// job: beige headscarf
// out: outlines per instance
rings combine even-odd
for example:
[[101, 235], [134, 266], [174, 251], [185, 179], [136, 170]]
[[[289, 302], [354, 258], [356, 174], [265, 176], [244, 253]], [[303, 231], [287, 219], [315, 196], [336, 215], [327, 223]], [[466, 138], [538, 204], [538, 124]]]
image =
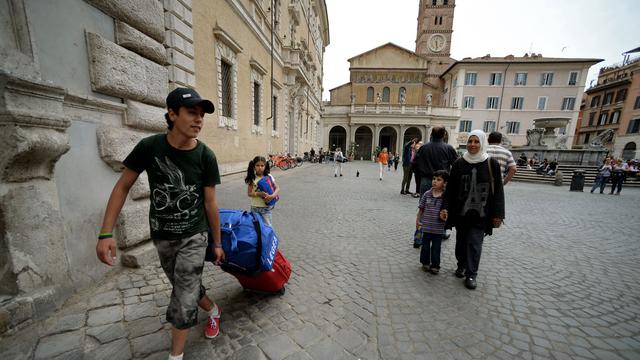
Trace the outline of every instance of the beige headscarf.
[[489, 158], [487, 151], [488, 144], [486, 135], [484, 131], [480, 130], [474, 130], [469, 133], [469, 139], [471, 136], [475, 136], [479, 139], [480, 145], [480, 150], [475, 154], [471, 154], [467, 151], [463, 154], [463, 158], [469, 163], [473, 164], [483, 162]]

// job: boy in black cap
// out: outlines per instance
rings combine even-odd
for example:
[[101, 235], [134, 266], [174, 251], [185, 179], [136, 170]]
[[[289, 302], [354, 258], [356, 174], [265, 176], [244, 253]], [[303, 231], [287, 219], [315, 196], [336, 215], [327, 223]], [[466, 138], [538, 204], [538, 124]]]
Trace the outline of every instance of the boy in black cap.
[[214, 107], [211, 101], [202, 99], [194, 89], [177, 88], [168, 95], [166, 101], [168, 111], [165, 115], [169, 131], [165, 134], [157, 134], [141, 140], [123, 162], [125, 167], [111, 194], [106, 210], [96, 250], [99, 260], [112, 267], [116, 253], [116, 243], [111, 232], [131, 187], [142, 172], [147, 171], [151, 195], [151, 204], [149, 216], [152, 240], [157, 249], [162, 267], [173, 287], [171, 298], [166, 315], [167, 321], [173, 324], [171, 353], [169, 359], [181, 359], [189, 329], [197, 324], [198, 305], [210, 313], [205, 330], [205, 337], [212, 338], [218, 334], [220, 310], [206, 295], [201, 279], [207, 245], [207, 230], [210, 225], [213, 234], [215, 261], [219, 263], [225, 258], [221, 247], [219, 213], [216, 202], [215, 185], [220, 184], [218, 165], [213, 151], [196, 139], [203, 126], [204, 113], [214, 113]]

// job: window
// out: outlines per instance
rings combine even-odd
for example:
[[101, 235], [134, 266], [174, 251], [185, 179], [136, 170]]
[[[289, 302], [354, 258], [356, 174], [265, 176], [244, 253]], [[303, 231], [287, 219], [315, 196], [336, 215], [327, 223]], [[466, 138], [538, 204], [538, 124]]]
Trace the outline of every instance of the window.
[[541, 78], [540, 85], [543, 86], [551, 86], [553, 81], [553, 76], [554, 74], [550, 72], [546, 72], [541, 74]]
[[502, 73], [491, 73], [490, 76], [489, 85], [501, 85], [502, 83]]
[[584, 142], [582, 143], [586, 144], [589, 143], [590, 137], [590, 133], [588, 133], [584, 135]]
[[232, 89], [232, 65], [225, 61], [221, 61], [221, 94], [222, 92], [221, 101], [221, 115], [227, 117], [232, 117], [233, 92]]
[[630, 121], [628, 128], [627, 133], [638, 133], [640, 129], [640, 119], [634, 119]]
[[599, 125], [605, 125], [608, 116], [608, 112], [603, 112], [600, 114], [600, 118]]
[[460, 121], [459, 132], [470, 132], [472, 128], [472, 121], [470, 120], [462, 120]]
[[613, 97], [613, 92], [608, 92], [610, 93], [606, 93], [605, 96], [603, 103], [603, 105], [608, 105], [612, 103]]
[[253, 85], [253, 109], [254, 107], [253, 116], [253, 124], [256, 126], [260, 126], [260, 104], [261, 90], [261, 86], [258, 82], [254, 82]]
[[437, 4], [437, 0], [432, 0], [432, 6], [436, 6]]
[[390, 100], [390, 91], [389, 87], [384, 87], [383, 90], [382, 101], [388, 103]]
[[525, 86], [527, 82], [527, 73], [517, 73], [515, 74], [514, 85], [520, 85]]
[[522, 97], [514, 97], [512, 98], [511, 109], [513, 109], [522, 110], [523, 108], [524, 98]]
[[464, 99], [463, 108], [468, 109], [473, 109], [474, 107], [474, 97], [472, 96], [465, 96]]
[[594, 125], [595, 117], [596, 113], [594, 112], [593, 112], [589, 114], [589, 126], [593, 126]]
[[546, 110], [547, 97], [545, 96], [541, 96], [543, 97], [538, 97], [537, 110]]
[[273, 96], [272, 99], [272, 123], [273, 121], [272, 129], [273, 131], [277, 131], [277, 124], [278, 116], [277, 118], [278, 113], [277, 104], [277, 100], [278, 100], [277, 96]]
[[448, 0], [443, 0], [443, 5], [448, 5]]
[[442, 25], [443, 19], [443, 18], [441, 15], [439, 18], [439, 25]]
[[372, 87], [368, 87], [367, 92], [367, 102], [373, 102], [374, 100], [374, 88]]
[[617, 110], [613, 112], [611, 117], [610, 119], [610, 123], [614, 124], [618, 124], [620, 115], [620, 110]]
[[496, 122], [494, 121], [484, 121], [483, 126], [483, 131], [488, 134], [496, 130]]
[[[434, 25], [438, 25], [438, 18], [437, 15], [434, 19]], [[435, 1], [434, 2], [435, 4]]]
[[635, 100], [634, 107], [634, 109], [639, 109], [640, 107], [640, 96], [637, 96]]
[[465, 76], [465, 85], [470, 85], [472, 86], [476, 85], [477, 73], [467, 73]]
[[600, 96], [594, 96], [591, 101], [591, 105], [589, 106], [593, 107], [591, 108], [599, 106], [600, 102]]
[[620, 102], [626, 100], [627, 90], [628, 89], [622, 89], [618, 91], [616, 95], [615, 102]]
[[486, 109], [498, 109], [499, 105], [499, 97], [488, 97], [487, 100]]
[[574, 110], [575, 104], [575, 97], [564, 97], [562, 103], [561, 110]]
[[519, 129], [520, 123], [516, 121], [511, 121], [513, 122], [507, 122], [506, 125], [507, 130], [507, 134], [517, 134], [519, 133]]
[[576, 71], [572, 71], [569, 76], [568, 85], [575, 85], [577, 84], [578, 72]]
[[453, 79], [453, 86], [454, 88], [457, 87], [457, 77]]

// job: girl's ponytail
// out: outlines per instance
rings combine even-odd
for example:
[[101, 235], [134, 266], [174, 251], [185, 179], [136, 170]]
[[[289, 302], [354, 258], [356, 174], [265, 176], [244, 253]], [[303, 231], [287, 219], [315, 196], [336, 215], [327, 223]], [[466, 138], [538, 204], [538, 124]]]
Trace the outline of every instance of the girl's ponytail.
[[255, 179], [255, 165], [254, 160], [253, 160], [250, 161], [248, 166], [247, 173], [247, 174], [244, 180], [246, 184], [252, 184], [254, 179]]

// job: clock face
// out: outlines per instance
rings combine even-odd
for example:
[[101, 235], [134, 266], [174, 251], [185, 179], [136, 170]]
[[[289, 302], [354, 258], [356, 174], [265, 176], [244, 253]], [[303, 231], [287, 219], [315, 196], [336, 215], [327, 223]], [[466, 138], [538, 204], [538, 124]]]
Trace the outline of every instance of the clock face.
[[429, 49], [434, 52], [439, 52], [443, 50], [445, 46], [446, 40], [444, 36], [440, 34], [434, 34], [429, 38], [428, 45]]

